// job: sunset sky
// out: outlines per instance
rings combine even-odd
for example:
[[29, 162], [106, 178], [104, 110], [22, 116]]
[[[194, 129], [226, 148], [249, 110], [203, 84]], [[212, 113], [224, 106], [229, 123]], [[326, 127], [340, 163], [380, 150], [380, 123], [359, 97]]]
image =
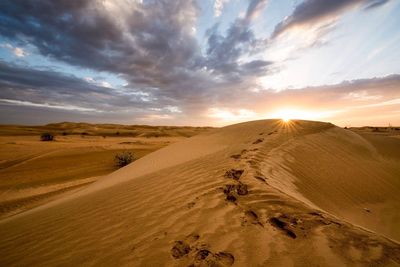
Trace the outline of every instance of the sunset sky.
[[0, 0], [0, 124], [39, 124], [66, 121], [164, 125], [203, 125], [220, 126], [248, 120], [285, 117], [329, 121], [341, 126], [386, 125], [400, 125], [400, 0], [307, 0], [303, 1], [275, 0], [197, 0], [78, 0]]

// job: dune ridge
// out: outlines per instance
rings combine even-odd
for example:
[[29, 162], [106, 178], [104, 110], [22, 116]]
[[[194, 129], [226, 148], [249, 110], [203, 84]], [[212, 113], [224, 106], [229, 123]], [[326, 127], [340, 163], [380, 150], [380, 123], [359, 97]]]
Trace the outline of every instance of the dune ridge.
[[304, 121], [296, 121], [286, 124], [278, 120], [265, 120], [238, 124], [211, 131], [160, 149], [113, 173], [71, 196], [0, 222], [0, 265], [8, 266], [79, 265], [181, 266], [343, 266], [400, 265], [399, 220], [396, 210], [400, 202], [396, 193], [400, 192], [398, 159], [385, 157], [366, 138], [328, 123]]

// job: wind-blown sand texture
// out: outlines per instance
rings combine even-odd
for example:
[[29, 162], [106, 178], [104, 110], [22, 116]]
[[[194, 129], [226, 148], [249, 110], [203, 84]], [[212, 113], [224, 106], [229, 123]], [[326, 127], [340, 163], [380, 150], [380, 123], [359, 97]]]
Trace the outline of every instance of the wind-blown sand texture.
[[74, 194], [0, 222], [0, 266], [114, 266], [119, 265], [136, 266], [400, 266], [400, 214], [400, 151], [385, 153], [385, 147], [399, 146], [400, 139], [386, 136], [391, 141], [377, 141], [327, 123], [303, 121], [295, 121], [285, 124], [277, 120], [266, 120], [238, 124], [210, 131], [160, 149], [105, 177]]
[[[126, 151], [132, 152], [135, 158], [140, 158], [149, 153], [173, 143], [207, 130], [209, 128], [194, 127], [132, 126], [104, 124], [68, 123], [59, 123], [42, 126], [12, 126], [0, 125], [0, 219], [42, 204], [68, 192], [76, 190], [88, 185], [101, 177], [118, 169], [114, 160], [116, 154]], [[40, 141], [40, 133], [48, 132], [55, 135], [55, 140], [50, 142]]]

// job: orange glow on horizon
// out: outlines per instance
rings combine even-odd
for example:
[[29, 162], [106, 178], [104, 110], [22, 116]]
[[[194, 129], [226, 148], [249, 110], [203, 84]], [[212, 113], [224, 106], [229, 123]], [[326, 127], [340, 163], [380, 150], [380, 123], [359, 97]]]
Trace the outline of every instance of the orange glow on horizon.
[[278, 118], [287, 123], [288, 122], [292, 120], [298, 119], [303, 120], [317, 120], [322, 118], [326, 114], [322, 114], [318, 112], [308, 111], [300, 109], [288, 108], [284, 108], [286, 109], [281, 109], [274, 112], [273, 112], [267, 116], [273, 118]]

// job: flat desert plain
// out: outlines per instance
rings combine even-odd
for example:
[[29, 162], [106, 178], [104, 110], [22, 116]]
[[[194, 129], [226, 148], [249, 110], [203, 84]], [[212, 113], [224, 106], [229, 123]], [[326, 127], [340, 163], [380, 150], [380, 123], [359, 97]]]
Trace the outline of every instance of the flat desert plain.
[[[261, 120], [238, 124], [211, 130], [166, 146], [144, 156], [127, 166], [102, 177], [77, 191], [25, 212], [0, 220], [0, 266], [244, 266], [400, 266], [400, 144], [399, 131], [394, 128], [358, 128], [344, 129], [329, 123], [306, 121]], [[29, 184], [29, 178], [24, 177], [12, 184]], [[87, 148], [79, 147], [83, 154], [90, 153], [89, 144]], [[64, 182], [79, 180], [74, 178], [58, 178]], [[93, 138], [93, 147], [98, 142], [109, 142]], [[117, 150], [119, 140], [109, 146]], [[54, 164], [48, 163], [47, 168], [52, 169]], [[94, 171], [90, 176], [99, 174]]]

